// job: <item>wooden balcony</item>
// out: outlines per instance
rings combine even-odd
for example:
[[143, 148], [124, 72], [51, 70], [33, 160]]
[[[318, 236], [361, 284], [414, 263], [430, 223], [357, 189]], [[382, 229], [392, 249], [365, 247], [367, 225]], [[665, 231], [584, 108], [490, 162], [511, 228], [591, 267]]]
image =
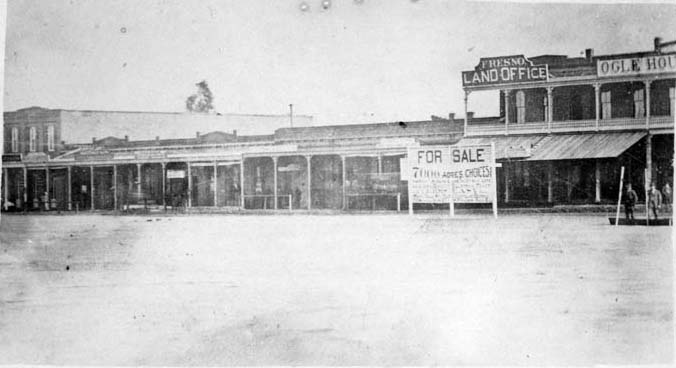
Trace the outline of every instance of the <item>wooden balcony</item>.
[[511, 123], [507, 126], [502, 122], [491, 124], [490, 123], [474, 124], [470, 121], [464, 136], [518, 135], [558, 133], [583, 132], [608, 131], [639, 130], [651, 129], [652, 130], [665, 130], [673, 133], [674, 127], [674, 116], [658, 116], [656, 117], [650, 117], [648, 126], [646, 126], [646, 118], [626, 118], [600, 119], [597, 124], [597, 120], [581, 120], [553, 121], [550, 126], [545, 122]]

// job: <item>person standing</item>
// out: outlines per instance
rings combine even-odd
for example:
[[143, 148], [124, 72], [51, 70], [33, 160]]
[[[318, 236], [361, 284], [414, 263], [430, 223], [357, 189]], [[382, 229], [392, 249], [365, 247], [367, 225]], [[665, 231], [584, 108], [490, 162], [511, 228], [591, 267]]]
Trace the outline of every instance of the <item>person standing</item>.
[[625, 207], [625, 214], [627, 220], [634, 220], [634, 207], [638, 199], [637, 193], [632, 189], [632, 184], [628, 183], [626, 187], [626, 191], [624, 203]]
[[659, 190], [656, 189], [656, 185], [652, 182], [648, 195], [649, 208], [653, 214], [655, 219], [658, 219], [658, 212], [661, 207], [662, 203], [662, 195]]
[[671, 211], [672, 194], [672, 190], [668, 182], [663, 186], [662, 193], [663, 197], [665, 206], [667, 210]]

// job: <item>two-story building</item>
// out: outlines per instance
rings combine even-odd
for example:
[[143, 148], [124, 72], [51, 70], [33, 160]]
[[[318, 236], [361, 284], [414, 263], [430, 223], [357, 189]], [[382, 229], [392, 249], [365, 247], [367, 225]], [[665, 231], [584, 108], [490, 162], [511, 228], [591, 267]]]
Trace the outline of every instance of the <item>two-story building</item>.
[[653, 181], [660, 190], [666, 182], [673, 186], [674, 91], [676, 86], [676, 52], [666, 50], [674, 43], [664, 43], [658, 38], [652, 51], [595, 56], [592, 49], [587, 49], [584, 57], [573, 58], [557, 55], [546, 55], [527, 58], [521, 55], [481, 58], [475, 69], [462, 73], [466, 107], [472, 95], [484, 91], [499, 91], [500, 115], [494, 117], [474, 118], [470, 112], [465, 120], [463, 143], [495, 142], [502, 167], [499, 174], [498, 190], [502, 202], [515, 204], [578, 203], [595, 203], [617, 201], [621, 168], [625, 168], [624, 182], [633, 183], [638, 193]]

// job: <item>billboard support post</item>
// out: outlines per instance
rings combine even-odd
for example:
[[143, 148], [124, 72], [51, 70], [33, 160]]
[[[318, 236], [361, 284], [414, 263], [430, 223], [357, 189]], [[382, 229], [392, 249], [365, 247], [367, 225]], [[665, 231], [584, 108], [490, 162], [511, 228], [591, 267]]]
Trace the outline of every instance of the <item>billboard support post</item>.
[[451, 189], [449, 205], [450, 216], [453, 217], [455, 216], [454, 209], [454, 183], [452, 180], [451, 185]]

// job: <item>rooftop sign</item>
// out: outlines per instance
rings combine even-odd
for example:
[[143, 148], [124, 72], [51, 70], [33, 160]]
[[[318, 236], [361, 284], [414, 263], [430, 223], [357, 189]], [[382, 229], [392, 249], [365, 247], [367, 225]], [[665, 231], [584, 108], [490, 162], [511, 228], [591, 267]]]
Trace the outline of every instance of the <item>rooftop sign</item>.
[[513, 56], [508, 56], [485, 58], [481, 58], [479, 63], [473, 71], [462, 71], [462, 77], [463, 87], [476, 87], [503, 84], [512, 84], [547, 81], [548, 79], [548, 72], [547, 65], [535, 65], [522, 55], [517, 55]]
[[597, 60], [597, 73], [598, 77], [620, 77], [646, 75], [671, 72], [676, 72], [676, 53], [671, 54], [657, 55], [631, 58], [601, 59]]

